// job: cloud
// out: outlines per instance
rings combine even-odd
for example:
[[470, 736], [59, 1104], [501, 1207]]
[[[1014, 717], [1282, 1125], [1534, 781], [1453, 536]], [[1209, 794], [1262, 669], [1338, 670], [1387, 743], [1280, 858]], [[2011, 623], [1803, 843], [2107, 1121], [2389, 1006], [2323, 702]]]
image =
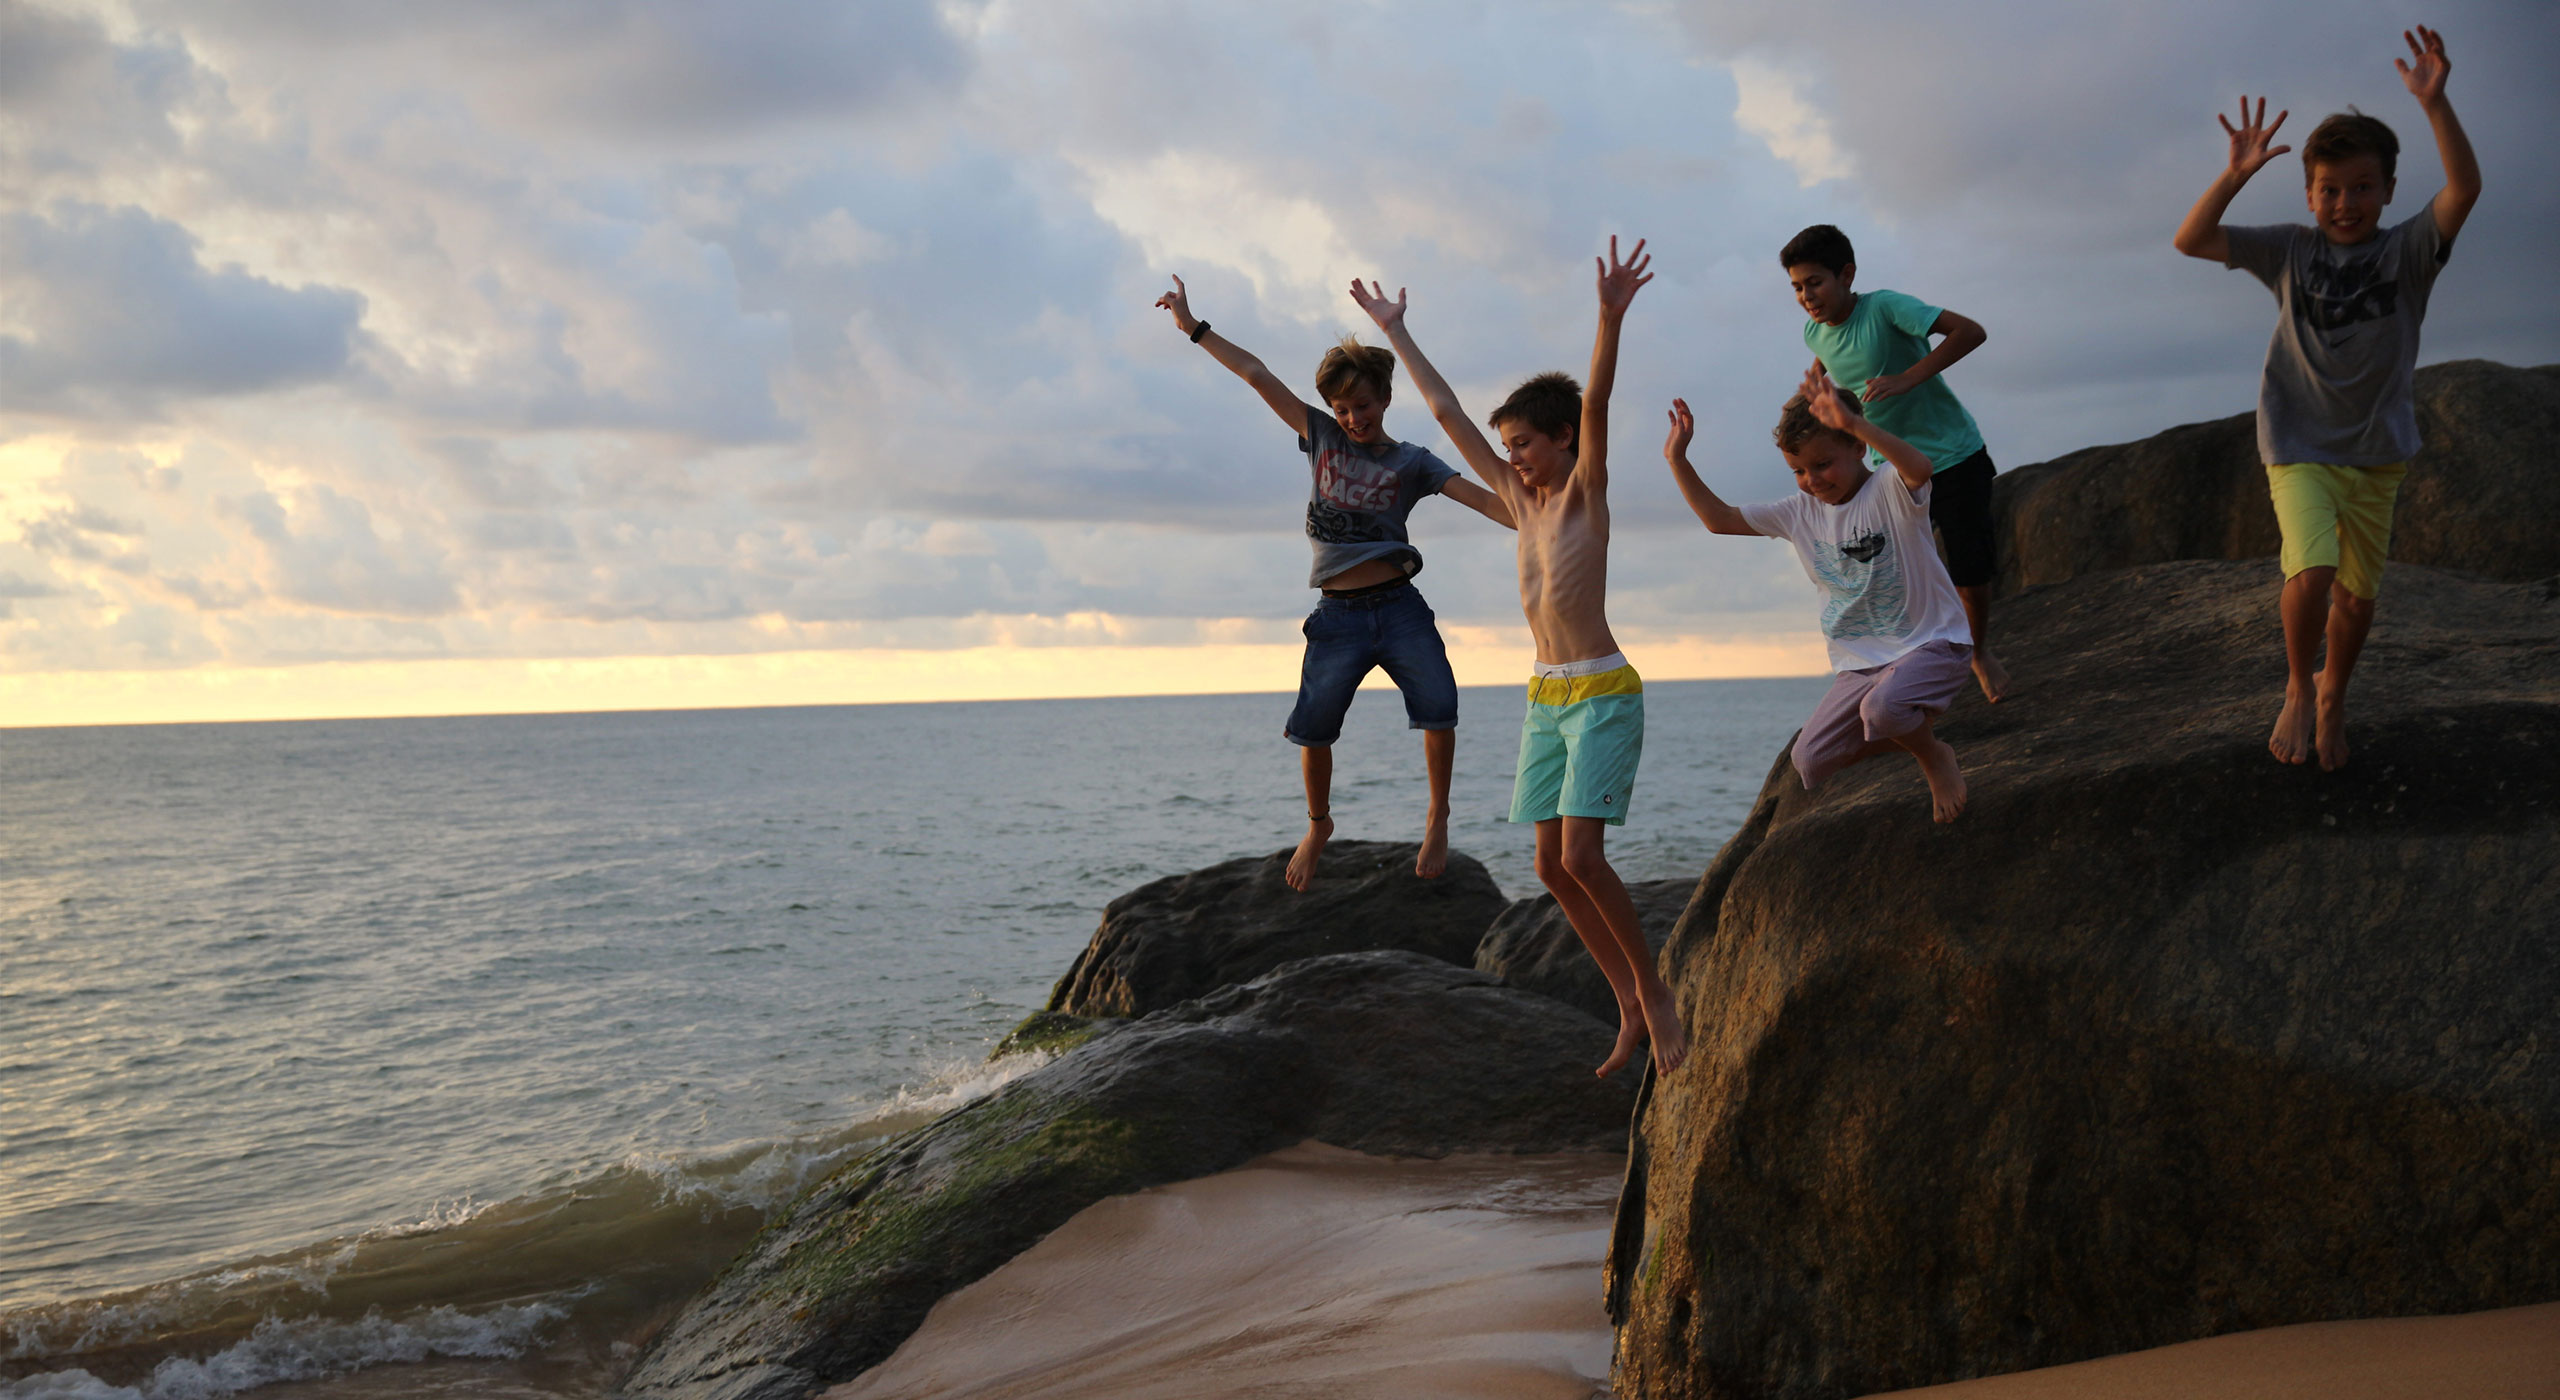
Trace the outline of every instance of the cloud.
[[814, 0], [736, 0], [713, 6], [678, 0], [451, 0], [426, 6], [400, 0], [243, 0], [211, 9], [177, 4], [149, 5], [145, 12], [233, 49], [336, 70], [364, 89], [392, 87], [462, 95], [476, 111], [513, 130], [630, 143], [729, 142], [783, 128], [893, 110], [953, 85], [966, 74], [970, 57], [930, 0], [869, 0], [857, 5]]
[[365, 301], [357, 292], [325, 287], [289, 288], [234, 268], [206, 269], [185, 229], [140, 209], [70, 205], [48, 214], [22, 210], [0, 213], [0, 354], [0, 408], [81, 416], [152, 414], [171, 398], [255, 393], [325, 379], [344, 371], [358, 337]]
[[325, 486], [310, 486], [286, 500], [264, 491], [220, 502], [220, 513], [254, 541], [263, 588], [277, 599], [325, 611], [427, 618], [453, 611], [462, 602], [444, 567], [439, 548], [401, 532], [386, 537], [365, 504]]
[[[1588, 260], [1612, 232], [1651, 237], [1658, 275], [1628, 319], [1617, 406], [1611, 618], [1631, 636], [1801, 631], [1805, 588], [1783, 548], [1706, 540], [1653, 464], [1658, 415], [1675, 392], [1698, 408], [1700, 469], [1734, 500], [1788, 489], [1766, 434], [1804, 359], [1775, 249], [1806, 223], [1838, 222], [1858, 239], [1863, 285], [1894, 285], [1983, 320], [1993, 338], [1949, 375], [2008, 466], [2247, 407], [2272, 311], [2254, 287], [2168, 252], [2166, 233], [2218, 161], [2212, 112], [2244, 86], [2398, 112], [2385, 15], [2368, 0], [2237, 9], [2188, 0], [2122, 13], [1964, 0], [1925, 11], [1865, 5], [1484, 6], [1445, 0], [1307, 11], [1226, 1], [678, 4], [583, 1], [0, 4], [0, 575], [48, 591], [9, 596], [0, 649], [19, 668], [959, 644], [1001, 637], [1285, 638], [1305, 600], [1304, 465], [1287, 427], [1150, 305], [1179, 271], [1199, 311], [1307, 396], [1317, 355], [1364, 320], [1342, 293], [1355, 274], [1412, 289], [1415, 333], [1476, 412], [1535, 370], [1583, 371], [1593, 334]], [[2552, 19], [2538, 9], [2447, 0], [2461, 107], [2488, 166], [2489, 192], [2430, 311], [2429, 353], [2555, 359], [2555, 293], [2529, 275], [2554, 217]], [[1510, 537], [1442, 501], [1414, 513], [1433, 606], [1450, 626], [1517, 626]], [[1406, 385], [1388, 428], [1455, 458]], [[2271, 175], [2246, 195], [2245, 217], [2289, 217], [2294, 193]]]
[[1801, 185], [1809, 187], [1824, 180], [1848, 178], [1855, 173], [1854, 164], [1834, 139], [1827, 119], [1800, 93], [1798, 80], [1781, 69], [1744, 57], [1728, 65], [1738, 89], [1734, 116], [1738, 126], [1765, 141], [1772, 152], [1796, 171]]

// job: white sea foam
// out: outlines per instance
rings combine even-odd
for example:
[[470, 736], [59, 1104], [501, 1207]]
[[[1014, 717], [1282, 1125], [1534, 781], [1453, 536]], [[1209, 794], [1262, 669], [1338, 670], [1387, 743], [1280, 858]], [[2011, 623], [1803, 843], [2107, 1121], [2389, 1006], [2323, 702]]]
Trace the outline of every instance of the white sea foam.
[[1042, 1067], [1055, 1057], [1048, 1051], [1030, 1051], [991, 1062], [957, 1057], [933, 1066], [920, 1083], [899, 1088], [891, 1097], [858, 1114], [849, 1127], [817, 1137], [735, 1145], [707, 1153], [684, 1156], [638, 1152], [623, 1159], [622, 1167], [655, 1179], [666, 1199], [720, 1209], [774, 1210], [826, 1175], [887, 1138], [971, 1103]]
[[147, 1400], [143, 1392], [134, 1388], [112, 1385], [99, 1379], [86, 1370], [75, 1369], [66, 1371], [42, 1373], [9, 1383], [0, 1383], [0, 1400]]
[[398, 1322], [374, 1314], [351, 1320], [265, 1318], [243, 1341], [205, 1358], [165, 1358], [137, 1388], [109, 1385], [83, 1369], [41, 1374], [0, 1387], [0, 1400], [213, 1400], [274, 1383], [339, 1375], [385, 1363], [413, 1363], [435, 1358], [511, 1358], [521, 1355], [546, 1325], [564, 1315], [559, 1307], [528, 1303], [475, 1314], [444, 1306]]

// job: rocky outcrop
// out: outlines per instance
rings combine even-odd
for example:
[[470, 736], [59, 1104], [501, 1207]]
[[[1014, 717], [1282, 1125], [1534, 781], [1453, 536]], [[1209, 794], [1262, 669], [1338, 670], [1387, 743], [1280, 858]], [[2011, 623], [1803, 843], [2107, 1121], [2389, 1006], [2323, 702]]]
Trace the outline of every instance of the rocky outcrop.
[[1412, 874], [1417, 847], [1410, 843], [1335, 841], [1323, 852], [1314, 886], [1301, 894], [1282, 881], [1290, 852], [1236, 860], [1149, 883], [1111, 902], [1093, 938], [1052, 992], [1048, 1010], [1087, 1016], [1139, 1016], [1256, 977], [1296, 958], [1395, 947], [1465, 966], [1488, 923], [1506, 907], [1499, 889], [1479, 862], [1453, 850], [1442, 876], [1426, 881]]
[[[1995, 483], [1995, 514], [2001, 539], [2001, 590], [2006, 594], [2104, 571], [2178, 559], [2244, 559], [2276, 555], [2280, 543], [2255, 442], [2254, 415], [2177, 427], [2139, 442], [2088, 449], [2003, 473]], [[2394, 560], [2520, 582], [2560, 574], [2560, 473], [2549, 468], [2550, 445], [2560, 433], [2560, 365], [2515, 368], [2484, 361], [2460, 361], [2424, 367], [2416, 376], [2416, 407], [2425, 445], [2403, 481], [2391, 553]]]
[[[2395, 563], [2355, 686], [2352, 762], [2336, 773], [2276, 764], [2264, 749], [2282, 683], [2273, 577], [2264, 561], [2160, 563], [2034, 591], [2003, 605], [2001, 635], [2018, 690], [1995, 708], [1969, 695], [1939, 726], [1971, 775], [1971, 807], [1956, 824], [1935, 826], [1913, 764], [1873, 760], [1804, 793], [1782, 758], [1748, 823], [1711, 866], [1663, 956], [1694, 1037], [1688, 1065], [1647, 1085], [1609, 1280], [1620, 1328], [1619, 1395], [1842, 1397], [2070, 1361], [2246, 1328], [2351, 1317], [2460, 1311], [2560, 1299], [2560, 585], [2503, 585]], [[2436, 404], [2468, 366], [2429, 372]]]
[[[1614, 1027], [1619, 1013], [1613, 992], [1551, 894], [1514, 902], [1485, 931], [1474, 953], [1474, 967], [1501, 978], [1506, 984], [1561, 1000]], [[1631, 883], [1627, 886], [1650, 948], [1659, 953], [1698, 884], [1690, 878]]]
[[1590, 1075], [1612, 1042], [1610, 1029], [1558, 1002], [1503, 986], [1484, 974], [1409, 952], [1381, 951], [1296, 961], [1260, 979], [1128, 1023], [1044, 1024], [1044, 1032], [1089, 1036], [1053, 1062], [853, 1163], [802, 1197], [651, 1344], [621, 1394], [675, 1400], [795, 1400], [885, 1360], [941, 1296], [986, 1274], [1098, 1199], [1213, 1173], [1303, 1138], [1374, 1153], [1439, 1155], [1458, 1150], [1552, 1151], [1622, 1147], [1633, 1088]]

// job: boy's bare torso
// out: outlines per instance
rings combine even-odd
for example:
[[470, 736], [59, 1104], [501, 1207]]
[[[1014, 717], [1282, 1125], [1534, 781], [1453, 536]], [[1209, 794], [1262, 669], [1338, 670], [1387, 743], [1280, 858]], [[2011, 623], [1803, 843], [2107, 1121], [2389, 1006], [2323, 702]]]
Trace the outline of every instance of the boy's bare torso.
[[1552, 665], [1605, 657], [1619, 650], [1605, 616], [1609, 516], [1606, 498], [1578, 490], [1569, 482], [1549, 490], [1521, 489], [1513, 499], [1518, 528], [1517, 557], [1522, 605], [1540, 663]]

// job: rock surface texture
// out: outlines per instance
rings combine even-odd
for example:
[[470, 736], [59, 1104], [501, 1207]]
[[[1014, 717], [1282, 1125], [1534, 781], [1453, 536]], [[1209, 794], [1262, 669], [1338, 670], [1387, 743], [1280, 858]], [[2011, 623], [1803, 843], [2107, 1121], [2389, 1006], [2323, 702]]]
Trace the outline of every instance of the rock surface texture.
[[[2255, 443], [2252, 413], [2178, 427], [2139, 442], [2094, 448], [2001, 474], [1994, 485], [2004, 594], [2108, 570], [2179, 559], [2242, 559], [2276, 555], [2280, 541]], [[2550, 444], [2560, 437], [2560, 365], [2518, 369], [2481, 360], [2423, 367], [2416, 376], [2417, 416], [2425, 444], [2402, 483], [2391, 559], [2522, 582], [2560, 573], [2560, 473], [2550, 469]]]
[[[1614, 1027], [1619, 1021], [1614, 993], [1551, 894], [1514, 902], [1485, 931], [1473, 955], [1475, 968], [1501, 978], [1506, 984], [1561, 1000]], [[1650, 948], [1659, 954], [1696, 887], [1694, 878], [1631, 883], [1627, 886]]]
[[[1663, 958], [1694, 1035], [1688, 1065], [1647, 1085], [1610, 1267], [1622, 1396], [1843, 1397], [2072, 1361], [2243, 1329], [2327, 1319], [2463, 1311], [2560, 1299], [2560, 583], [2512, 584], [2393, 564], [2354, 687], [2351, 763], [2338, 772], [2276, 764], [2264, 747], [2282, 689], [2274, 569], [2256, 561], [2158, 563], [2036, 590], [2002, 605], [2000, 635], [2018, 688], [1998, 707], [1969, 694], [1939, 726], [1971, 776], [1971, 806], [1956, 824], [1935, 826], [1914, 764], [1871, 760], [1806, 793], [1782, 760], [1747, 824], [1711, 865]], [[2425, 372], [2438, 423], [2455, 392], [2528, 374], [2455, 365]], [[2549, 533], [2550, 509], [2511, 528]]]
[[1294, 959], [1381, 948], [1405, 949], [1466, 966], [1486, 926], [1507, 906], [1497, 886], [1478, 860], [1452, 851], [1442, 876], [1426, 881], [1412, 874], [1417, 847], [1410, 843], [1334, 841], [1324, 851], [1312, 889], [1292, 892], [1282, 880], [1290, 852], [1240, 859], [1152, 882], [1112, 901], [1090, 943], [1053, 990], [1047, 1009], [1076, 1015], [1130, 1017], [1144, 1014], [1256, 977]]
[[1435, 1156], [1457, 1151], [1615, 1150], [1623, 1146], [1633, 1085], [1593, 1080], [1589, 1069], [1608, 1053], [1612, 1031], [1562, 1003], [1503, 986], [1490, 976], [1408, 952], [1384, 951], [1301, 960], [1245, 985], [1103, 1030], [1043, 1067], [853, 1163], [799, 1199], [651, 1344], [620, 1393], [655, 1400], [796, 1400], [885, 1360], [943, 1295], [985, 1275], [1095, 1201], [1158, 1184], [1209, 1175], [1304, 1138], [1374, 1153]]

